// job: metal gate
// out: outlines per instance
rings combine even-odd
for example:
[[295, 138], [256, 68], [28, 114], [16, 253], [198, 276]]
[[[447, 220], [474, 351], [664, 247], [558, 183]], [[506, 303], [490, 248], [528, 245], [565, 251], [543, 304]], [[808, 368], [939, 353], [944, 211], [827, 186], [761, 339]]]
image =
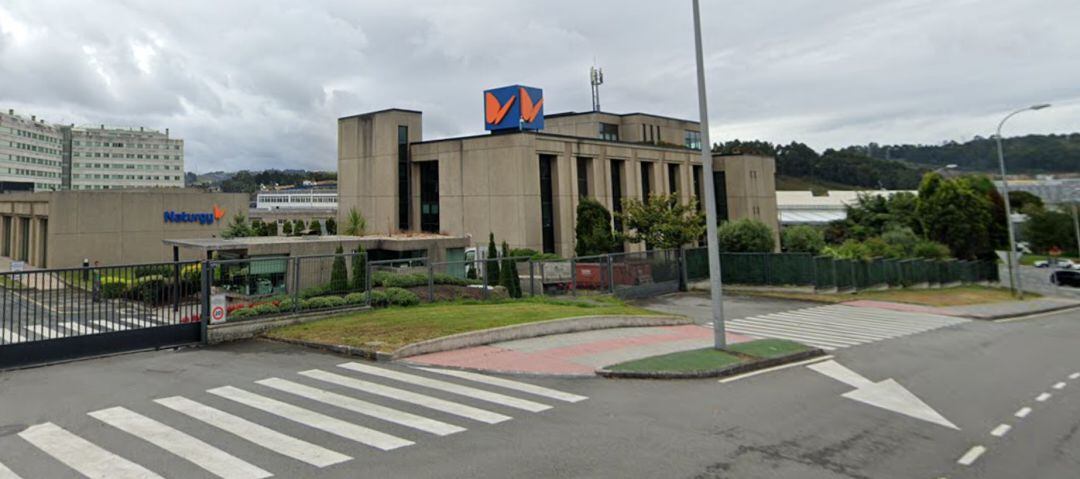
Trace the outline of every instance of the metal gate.
[[198, 262], [173, 263], [20, 271], [0, 273], [0, 369], [136, 350], [170, 347], [195, 343], [201, 341], [202, 267]]

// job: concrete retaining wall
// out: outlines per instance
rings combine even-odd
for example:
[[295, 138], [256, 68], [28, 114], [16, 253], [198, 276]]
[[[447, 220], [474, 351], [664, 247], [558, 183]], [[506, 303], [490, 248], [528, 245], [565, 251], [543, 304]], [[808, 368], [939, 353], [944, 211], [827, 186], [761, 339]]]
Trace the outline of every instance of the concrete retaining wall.
[[271, 329], [296, 324], [314, 321], [340, 315], [344, 313], [366, 311], [372, 309], [366, 306], [358, 307], [282, 315], [277, 315], [270, 317], [239, 321], [215, 325], [211, 325], [208, 330], [208, 343], [212, 344], [253, 338]]

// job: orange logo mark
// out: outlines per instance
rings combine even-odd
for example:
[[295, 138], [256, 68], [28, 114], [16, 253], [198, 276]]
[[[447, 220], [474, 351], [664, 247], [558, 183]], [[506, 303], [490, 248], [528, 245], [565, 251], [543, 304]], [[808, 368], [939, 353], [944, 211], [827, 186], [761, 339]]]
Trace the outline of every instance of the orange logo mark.
[[487, 123], [493, 125], [501, 122], [516, 99], [516, 96], [511, 96], [504, 105], [500, 105], [498, 99], [490, 92], [485, 94], [485, 113]]
[[223, 218], [226, 212], [217, 205], [213, 205], [213, 215], [215, 219], [215, 220], [219, 220]]
[[534, 105], [531, 98], [524, 88], [520, 88], [520, 92], [522, 99], [521, 110], [522, 118], [527, 122], [533, 122], [539, 113], [545, 99], [542, 98]]

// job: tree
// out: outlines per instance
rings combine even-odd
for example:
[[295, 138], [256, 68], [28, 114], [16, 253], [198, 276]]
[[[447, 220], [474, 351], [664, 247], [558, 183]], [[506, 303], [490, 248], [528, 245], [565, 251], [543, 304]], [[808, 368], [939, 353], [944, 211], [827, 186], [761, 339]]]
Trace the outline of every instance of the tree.
[[797, 225], [786, 228], [782, 231], [781, 240], [782, 247], [785, 252], [819, 254], [825, 246], [824, 236], [820, 230], [811, 226], [803, 225]]
[[283, 224], [282, 229], [282, 234], [285, 236], [290, 236], [294, 233], [293, 232], [292, 222], [286, 220]]
[[337, 235], [337, 227], [336, 220], [332, 217], [325, 219], [324, 226], [325, 224], [326, 232], [329, 235]]
[[275, 220], [271, 222], [265, 223], [266, 231], [266, 236], [278, 236], [278, 224]]
[[348, 286], [348, 279], [345, 260], [343, 252], [343, 247], [339, 244], [336, 250], [330, 274], [329, 290], [333, 292], [343, 292], [347, 290]]
[[648, 248], [675, 249], [694, 242], [705, 232], [704, 214], [698, 211], [695, 200], [685, 204], [680, 203], [677, 195], [652, 195], [646, 202], [633, 198], [628, 198], [623, 201], [623, 212], [617, 214], [627, 231], [624, 236], [631, 242], [644, 242]]
[[1076, 252], [1077, 243], [1071, 214], [1061, 211], [1044, 209], [1029, 212], [1027, 220], [1023, 226], [1024, 237], [1029, 240], [1034, 250], [1040, 253], [1045, 253], [1052, 248], [1057, 247], [1071, 255]]
[[510, 251], [507, 242], [503, 241], [502, 246], [503, 259], [500, 269], [499, 284], [506, 288], [509, 297], [514, 298], [520, 298], [522, 293], [520, 283], [520, 278], [517, 271], [516, 262], [510, 259]]
[[346, 219], [346, 224], [342, 234], [349, 236], [362, 236], [365, 234], [366, 224], [366, 220], [355, 208], [351, 208]]
[[304, 221], [300, 219], [293, 220], [293, 234], [297, 236], [301, 236], [305, 230], [305, 225]]
[[1038, 196], [1026, 191], [1010, 191], [1009, 193], [1010, 207], [1016, 212], [1023, 211], [1030, 208], [1039, 209], [1044, 209], [1045, 207], [1043, 200]]
[[248, 237], [255, 236], [251, 226], [243, 213], [238, 213], [233, 216], [230, 222], [222, 232], [221, 235], [224, 238], [231, 238]]
[[498, 284], [500, 276], [500, 264], [498, 260], [498, 252], [494, 238], [493, 233], [489, 233], [489, 243], [487, 252], [486, 267], [486, 278], [489, 286], [490, 285]]
[[724, 252], [773, 252], [775, 243], [771, 229], [761, 221], [745, 218], [737, 220], [725, 222], [720, 225], [717, 232], [719, 249]]
[[615, 250], [618, 245], [612, 230], [611, 223], [612, 217], [606, 208], [593, 198], [584, 198], [579, 203], [577, 209], [577, 222], [575, 230], [576, 241], [575, 252], [577, 256], [590, 256], [610, 253]]
[[309, 227], [310, 231], [309, 235], [322, 235], [322, 226], [319, 221], [320, 220], [315, 219], [310, 222]]
[[367, 282], [367, 255], [362, 245], [358, 245], [352, 258], [352, 269], [353, 273], [351, 286], [353, 290], [358, 291], [366, 290]]
[[987, 197], [974, 190], [968, 182], [955, 179], [945, 179], [936, 174], [928, 174], [920, 187], [919, 198], [916, 210], [927, 239], [947, 245], [955, 258], [970, 259], [993, 256], [989, 235], [989, 225], [992, 220], [991, 203]]

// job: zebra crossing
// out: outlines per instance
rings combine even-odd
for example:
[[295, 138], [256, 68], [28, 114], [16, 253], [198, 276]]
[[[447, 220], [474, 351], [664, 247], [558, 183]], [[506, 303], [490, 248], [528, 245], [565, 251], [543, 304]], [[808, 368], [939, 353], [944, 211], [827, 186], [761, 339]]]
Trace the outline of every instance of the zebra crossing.
[[[254, 479], [295, 476], [300, 467], [306, 477], [321, 469], [351, 463], [363, 454], [377, 454], [431, 443], [441, 437], [467, 433], [469, 428], [486, 427], [512, 420], [511, 413], [542, 413], [560, 404], [573, 404], [589, 399], [585, 396], [518, 381], [463, 371], [429, 368], [399, 369], [347, 361], [333, 368], [298, 371], [295, 377], [269, 377], [242, 384], [213, 387], [203, 393], [160, 397], [141, 404], [116, 405], [85, 413], [88, 419], [31, 425], [7, 440], [22, 441], [41, 454], [42, 460], [56, 463], [48, 467], [65, 467], [89, 478], [154, 478], [177, 475], [166, 468], [164, 456], [223, 479]], [[27, 456], [4, 457], [13, 448], [0, 442], [0, 479], [18, 479], [35, 469], [21, 462]], [[116, 433], [88, 434], [96, 424]], [[255, 448], [261, 454], [256, 457], [237, 443]], [[118, 447], [115, 437], [124, 439]], [[111, 441], [100, 438], [112, 434]]]
[[786, 339], [828, 350], [833, 350], [915, 334], [963, 323], [969, 320], [960, 318], [923, 313], [917, 313], [841, 305], [829, 305], [756, 316], [726, 321], [725, 326], [727, 331], [757, 337]]
[[9, 324], [5, 327], [0, 327], [0, 346], [10, 344], [103, 333], [172, 325], [177, 323], [173, 318], [144, 316], [142, 317], [126, 317], [115, 319], [100, 319], [85, 321], [52, 321], [40, 319], [22, 324]]

